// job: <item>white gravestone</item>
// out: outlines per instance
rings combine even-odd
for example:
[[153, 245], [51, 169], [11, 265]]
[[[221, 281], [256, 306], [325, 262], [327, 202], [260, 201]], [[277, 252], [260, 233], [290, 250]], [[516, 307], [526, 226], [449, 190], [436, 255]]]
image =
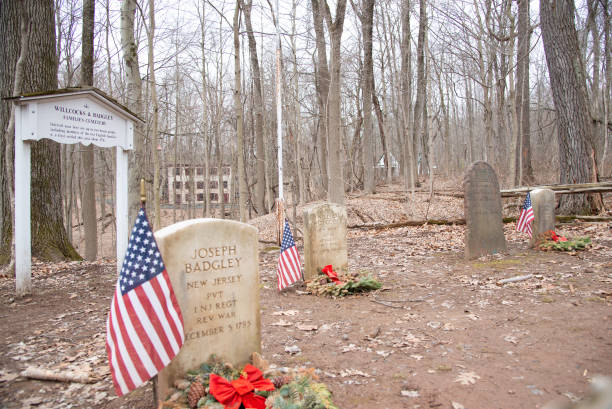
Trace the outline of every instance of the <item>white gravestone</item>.
[[196, 368], [215, 354], [236, 365], [247, 363], [253, 352], [261, 352], [261, 344], [257, 229], [252, 226], [234, 221], [215, 219], [194, 219], [171, 225], [156, 232], [155, 236], [184, 319], [185, 342], [179, 353], [170, 364], [158, 374], [157, 395], [158, 400], [164, 400], [175, 379], [182, 378], [188, 370]]
[[329, 203], [310, 205], [304, 209], [304, 248], [305, 258], [304, 279], [308, 280], [318, 275], [318, 269], [331, 264], [335, 271], [346, 271], [348, 267], [347, 228], [347, 222], [346, 207]]

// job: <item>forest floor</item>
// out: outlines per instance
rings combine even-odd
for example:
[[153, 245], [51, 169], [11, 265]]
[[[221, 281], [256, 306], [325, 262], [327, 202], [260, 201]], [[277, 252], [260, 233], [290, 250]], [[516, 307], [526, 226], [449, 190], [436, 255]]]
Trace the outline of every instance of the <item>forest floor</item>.
[[[276, 289], [275, 274], [278, 252], [268, 242], [274, 239], [272, 214], [252, 221], [260, 230], [260, 250], [262, 349], [265, 358], [278, 366], [315, 368], [321, 380], [328, 385], [339, 408], [470, 408], [543, 408], [548, 402], [576, 400], [588, 392], [590, 379], [599, 374], [612, 376], [612, 223], [576, 223], [557, 225], [557, 231], [567, 236], [590, 236], [594, 244], [581, 252], [544, 252], [528, 248], [526, 235], [515, 232], [513, 223], [504, 226], [508, 252], [467, 262], [463, 256], [464, 226], [429, 225], [376, 230], [349, 228], [348, 241], [350, 271], [369, 272], [384, 284], [377, 292], [334, 299], [306, 294], [301, 286], [279, 293]], [[105, 350], [105, 323], [116, 279], [115, 260], [105, 259], [95, 262], [33, 263], [33, 294], [24, 298], [14, 298], [14, 278], [0, 277], [0, 408], [154, 408], [151, 384], [118, 399], [112, 387]], [[351, 197], [348, 201], [349, 226], [376, 222], [390, 223], [411, 219], [450, 219], [463, 217], [463, 199], [437, 195], [428, 203], [429, 193], [418, 193], [408, 212], [399, 186], [391, 186], [376, 195]], [[19, 375], [28, 366], [89, 373], [95, 382], [89, 384], [36, 381]], [[504, 202], [504, 216], [518, 216], [519, 199]], [[528, 280], [500, 285], [498, 280], [526, 274], [534, 275]], [[296, 216], [298, 248], [302, 251], [301, 218]], [[612, 195], [606, 194], [607, 209], [612, 208]], [[285, 352], [296, 345], [301, 353]]]

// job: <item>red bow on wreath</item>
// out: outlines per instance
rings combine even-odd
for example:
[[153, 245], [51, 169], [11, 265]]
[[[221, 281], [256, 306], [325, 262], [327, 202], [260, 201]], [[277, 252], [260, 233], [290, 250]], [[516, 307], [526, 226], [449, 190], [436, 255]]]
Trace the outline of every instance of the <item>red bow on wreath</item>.
[[560, 241], [562, 242], [567, 241], [567, 238], [563, 237], [564, 236], [559, 236], [552, 230], [548, 231], [550, 232], [551, 237], [554, 242], [558, 242]]
[[328, 265], [322, 268], [321, 272], [327, 275], [336, 285], [343, 285], [344, 283], [338, 279], [337, 274], [333, 269], [332, 265]]
[[244, 369], [239, 378], [230, 382], [224, 378], [214, 374], [210, 374], [209, 390], [216, 400], [223, 404], [226, 409], [239, 409], [241, 404], [247, 409], [253, 408], [256, 409], [266, 409], [265, 397], [254, 394], [253, 390], [271, 391], [275, 389], [271, 381], [264, 378], [262, 372], [254, 366], [247, 364]]

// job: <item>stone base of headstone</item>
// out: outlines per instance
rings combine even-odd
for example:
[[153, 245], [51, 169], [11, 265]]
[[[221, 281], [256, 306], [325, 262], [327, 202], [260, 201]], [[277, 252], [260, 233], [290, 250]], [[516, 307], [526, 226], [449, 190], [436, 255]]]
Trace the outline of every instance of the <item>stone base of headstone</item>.
[[555, 194], [553, 190], [549, 189], [534, 189], [530, 194], [534, 215], [534, 219], [532, 223], [532, 237], [530, 240], [530, 245], [534, 246], [540, 234], [555, 229]]
[[215, 219], [196, 219], [175, 224], [159, 230], [155, 236], [181, 310], [184, 322], [185, 342], [178, 355], [157, 376], [156, 392], [158, 401], [164, 400], [176, 379], [184, 377], [188, 370], [196, 368], [214, 354], [237, 366], [248, 362], [252, 353], [261, 351], [260, 307], [259, 300], [259, 273], [257, 229], [252, 226], [235, 221]]
[[494, 170], [487, 162], [479, 161], [472, 164], [467, 170], [463, 181], [464, 193], [464, 209], [466, 221], [465, 246], [465, 259], [477, 258], [489, 254], [493, 254], [505, 251], [507, 247], [503, 230], [503, 225], [501, 199], [498, 180]]
[[311, 205], [305, 208], [303, 213], [304, 223], [304, 279], [309, 280], [317, 275], [319, 269], [331, 264], [336, 272], [346, 271], [348, 267], [347, 228], [347, 221], [346, 208], [340, 205], [329, 203]]

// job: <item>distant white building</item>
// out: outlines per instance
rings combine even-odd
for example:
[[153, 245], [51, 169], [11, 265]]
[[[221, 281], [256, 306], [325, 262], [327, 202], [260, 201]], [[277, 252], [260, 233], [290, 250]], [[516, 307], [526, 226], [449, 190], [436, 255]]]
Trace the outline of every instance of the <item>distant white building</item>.
[[[205, 175], [204, 168], [196, 166], [179, 164], [175, 167], [173, 163], [167, 167], [168, 193], [168, 200], [169, 204], [182, 204], [189, 203], [189, 184], [192, 179], [195, 186], [195, 195], [194, 199], [196, 204], [204, 202], [205, 186]], [[223, 186], [221, 190], [219, 186], [218, 167], [210, 167], [209, 184], [209, 203], [219, 203], [221, 191], [223, 193], [225, 203], [231, 203], [232, 171], [231, 166], [222, 166], [222, 173]]]
[[[377, 178], [384, 179], [386, 171], [385, 170], [385, 159], [383, 153], [380, 157], [375, 167], [376, 171]], [[389, 160], [392, 173], [391, 172], [392, 178], [398, 177], [399, 173], [399, 167], [400, 167], [399, 163], [395, 158], [392, 153], [389, 153], [390, 160]]]

